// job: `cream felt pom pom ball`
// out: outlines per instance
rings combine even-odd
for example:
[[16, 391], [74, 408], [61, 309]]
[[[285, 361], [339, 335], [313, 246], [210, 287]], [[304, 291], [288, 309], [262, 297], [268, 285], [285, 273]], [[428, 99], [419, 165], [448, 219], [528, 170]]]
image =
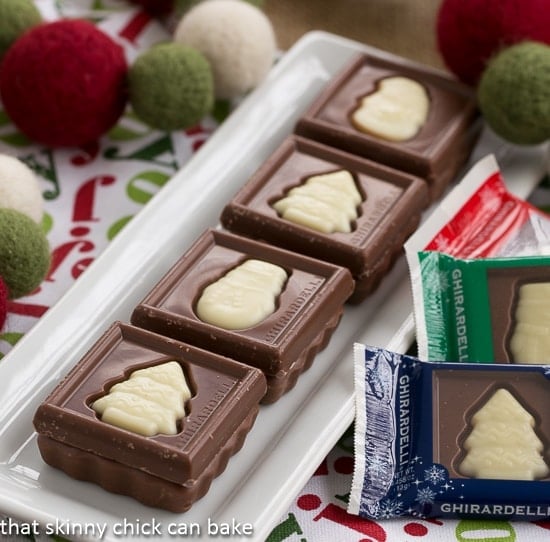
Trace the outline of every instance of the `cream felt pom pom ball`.
[[41, 222], [43, 215], [43, 200], [38, 181], [33, 171], [24, 163], [18, 159], [12, 156], [4, 154], [0, 154], [0, 208], [10, 208], [25, 214], [37, 223]]
[[249, 3], [242, 0], [206, 0], [193, 8], [182, 18], [176, 28], [174, 35], [175, 41], [198, 49], [210, 62], [213, 74], [215, 97], [223, 99], [231, 99], [239, 97], [256, 87], [266, 76], [273, 63], [276, 52], [276, 41], [274, 31], [270, 21], [260, 9]]

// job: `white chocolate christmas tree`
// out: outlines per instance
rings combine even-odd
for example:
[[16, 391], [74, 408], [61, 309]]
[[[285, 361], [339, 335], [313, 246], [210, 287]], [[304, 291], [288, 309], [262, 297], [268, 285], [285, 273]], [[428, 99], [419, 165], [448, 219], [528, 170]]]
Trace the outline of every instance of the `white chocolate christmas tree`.
[[477, 478], [519, 480], [533, 480], [542, 478], [548, 475], [549, 469], [542, 456], [543, 446], [534, 429], [535, 421], [532, 415], [526, 411], [508, 390], [500, 388], [491, 397], [471, 418], [472, 430], [464, 443], [464, 448], [467, 452], [459, 468], [461, 474], [468, 477]]
[[275, 202], [273, 206], [282, 218], [320, 232], [327, 233], [342, 232], [347, 233], [351, 231], [353, 221], [358, 217], [357, 206], [362, 202], [362, 197], [356, 186], [355, 181], [351, 173], [346, 170], [340, 170], [333, 172], [309, 177], [304, 183], [291, 189], [285, 197]]
[[181, 366], [177, 361], [170, 361], [165, 363], [147, 368], [134, 371], [128, 379], [111, 387], [108, 394], [98, 399], [92, 404], [92, 408], [101, 416], [102, 421], [145, 436], [151, 436], [160, 433], [173, 435], [177, 433], [177, 421], [185, 416], [185, 402], [192, 396]]

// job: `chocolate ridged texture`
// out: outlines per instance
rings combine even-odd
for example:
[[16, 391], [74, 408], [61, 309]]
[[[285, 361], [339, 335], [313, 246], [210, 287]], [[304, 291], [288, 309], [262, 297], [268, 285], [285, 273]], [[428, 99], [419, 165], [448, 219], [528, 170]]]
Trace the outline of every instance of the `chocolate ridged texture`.
[[[33, 422], [37, 432], [43, 437], [39, 442], [45, 442], [44, 457], [47, 462], [62, 468], [65, 463], [66, 446], [73, 456], [78, 452], [83, 457], [92, 457], [116, 464], [116, 469], [134, 478], [128, 490], [134, 498], [140, 499], [140, 492], [147, 493], [149, 489], [138, 481], [152, 477], [161, 486], [165, 480], [168, 484], [190, 488], [181, 503], [177, 502], [183, 490], [175, 490], [170, 507], [187, 507], [188, 503], [204, 493], [204, 487], [209, 485], [213, 476], [220, 473], [227, 461], [221, 461], [220, 450], [226, 456], [236, 452], [242, 444], [242, 431], [250, 428], [266, 390], [265, 378], [261, 371], [221, 356], [127, 324], [115, 322], [98, 340], [67, 376], [56, 387], [36, 411]], [[146, 437], [101, 421], [91, 406], [94, 400], [108, 392], [112, 385], [127, 379], [135, 370], [154, 366], [173, 359], [180, 364], [193, 394], [186, 404], [186, 415], [179, 423], [179, 432], [174, 435], [157, 434], [151, 437]], [[65, 469], [71, 476], [100, 483], [100, 468], [85, 474], [86, 461], [82, 460], [79, 467], [67, 465]], [[235, 441], [234, 432], [241, 432], [241, 437]], [[213, 470], [212, 464], [217, 462], [220, 466]]]
[[[353, 279], [347, 269], [220, 230], [207, 230], [156, 285], [134, 310], [131, 319], [133, 324], [176, 339], [208, 349], [261, 369], [267, 377], [269, 391], [262, 402], [272, 402], [293, 386], [297, 376], [310, 365], [315, 354], [326, 345], [340, 317], [345, 302], [353, 292]], [[259, 259], [283, 267], [289, 275], [284, 288], [278, 297], [275, 311], [258, 324], [242, 330], [228, 330], [202, 321], [196, 314], [196, 303], [203, 289], [249, 258]]]
[[[390, 61], [372, 54], [360, 54], [331, 80], [296, 124], [295, 133], [331, 145], [421, 177], [429, 184], [431, 200], [437, 199], [463, 166], [477, 140], [481, 127], [481, 121], [473, 89], [447, 76], [428, 67], [419, 66], [404, 59]], [[375, 92], [383, 79], [395, 76], [402, 76], [415, 80], [426, 89], [430, 104], [427, 120], [415, 136], [405, 141], [393, 142], [368, 134], [355, 128], [350, 118], [362, 98]]]
[[270, 375], [266, 375], [267, 383], [267, 390], [266, 394], [262, 400], [262, 403], [267, 404], [275, 402], [281, 397], [295, 386], [300, 375], [311, 367], [314, 361], [316, 355], [326, 347], [343, 314], [342, 308], [331, 317], [315, 339], [302, 352], [289, 367], [286, 371], [274, 376]]
[[[221, 216], [222, 226], [236, 233], [255, 237], [276, 245], [348, 268], [356, 281], [354, 294], [348, 301], [358, 303], [374, 291], [402, 251], [404, 241], [417, 228], [422, 211], [428, 202], [426, 185], [420, 178], [298, 136], [289, 136], [225, 207]], [[284, 196], [289, 190], [302, 184], [311, 176], [331, 173], [340, 170], [350, 171], [362, 198], [351, 232], [324, 233], [282, 218], [272, 206], [274, 201]]]
[[193, 504], [207, 493], [214, 479], [224, 471], [231, 457], [241, 449], [247, 436], [255, 421], [259, 408], [255, 407], [249, 411], [248, 415], [196, 479], [190, 483], [178, 484], [152, 475], [145, 471], [132, 468], [117, 462], [63, 443], [43, 435], [38, 435], [38, 445], [44, 461], [51, 466], [60, 469], [74, 479], [95, 483], [107, 491], [131, 497], [145, 505], [174, 512], [184, 512], [190, 509]]

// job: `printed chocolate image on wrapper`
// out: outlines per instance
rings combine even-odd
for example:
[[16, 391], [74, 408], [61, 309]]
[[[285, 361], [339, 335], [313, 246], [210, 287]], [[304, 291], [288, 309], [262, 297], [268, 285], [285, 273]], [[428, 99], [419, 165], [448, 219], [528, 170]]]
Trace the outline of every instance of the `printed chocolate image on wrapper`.
[[355, 469], [347, 512], [373, 519], [395, 518], [400, 516], [534, 520], [547, 519], [550, 515], [550, 408], [550, 366], [424, 362], [414, 357], [356, 343], [355, 348], [356, 421], [355, 426]]
[[[432, 320], [432, 315], [425, 312], [428, 308], [425, 304], [427, 300], [435, 307], [439, 307], [439, 300], [433, 297], [435, 285], [440, 283], [440, 277], [428, 278], [432, 271], [437, 271], [436, 260], [426, 257], [429, 252], [438, 252], [461, 258], [473, 259], [495, 257], [533, 256], [548, 253], [550, 238], [550, 216], [528, 202], [509, 191], [494, 155], [488, 155], [473, 166], [458, 185], [443, 199], [441, 203], [405, 244], [405, 249], [412, 286], [418, 355], [420, 359], [448, 359], [456, 361], [457, 357], [447, 358], [445, 352], [432, 350], [428, 345], [426, 323]], [[439, 325], [440, 316], [437, 308], [436, 316], [432, 329]], [[436, 335], [431, 334], [430, 341], [434, 342]], [[542, 179], [544, 169], [542, 166], [540, 173]]]

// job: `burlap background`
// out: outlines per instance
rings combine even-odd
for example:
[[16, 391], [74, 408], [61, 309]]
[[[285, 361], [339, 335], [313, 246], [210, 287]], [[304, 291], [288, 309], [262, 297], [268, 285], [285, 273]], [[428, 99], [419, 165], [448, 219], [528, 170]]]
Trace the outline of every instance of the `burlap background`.
[[442, 0], [265, 0], [264, 8], [275, 28], [279, 47], [285, 51], [302, 35], [309, 30], [324, 30], [347, 37], [441, 68], [443, 64], [436, 48], [435, 25], [436, 14]]

